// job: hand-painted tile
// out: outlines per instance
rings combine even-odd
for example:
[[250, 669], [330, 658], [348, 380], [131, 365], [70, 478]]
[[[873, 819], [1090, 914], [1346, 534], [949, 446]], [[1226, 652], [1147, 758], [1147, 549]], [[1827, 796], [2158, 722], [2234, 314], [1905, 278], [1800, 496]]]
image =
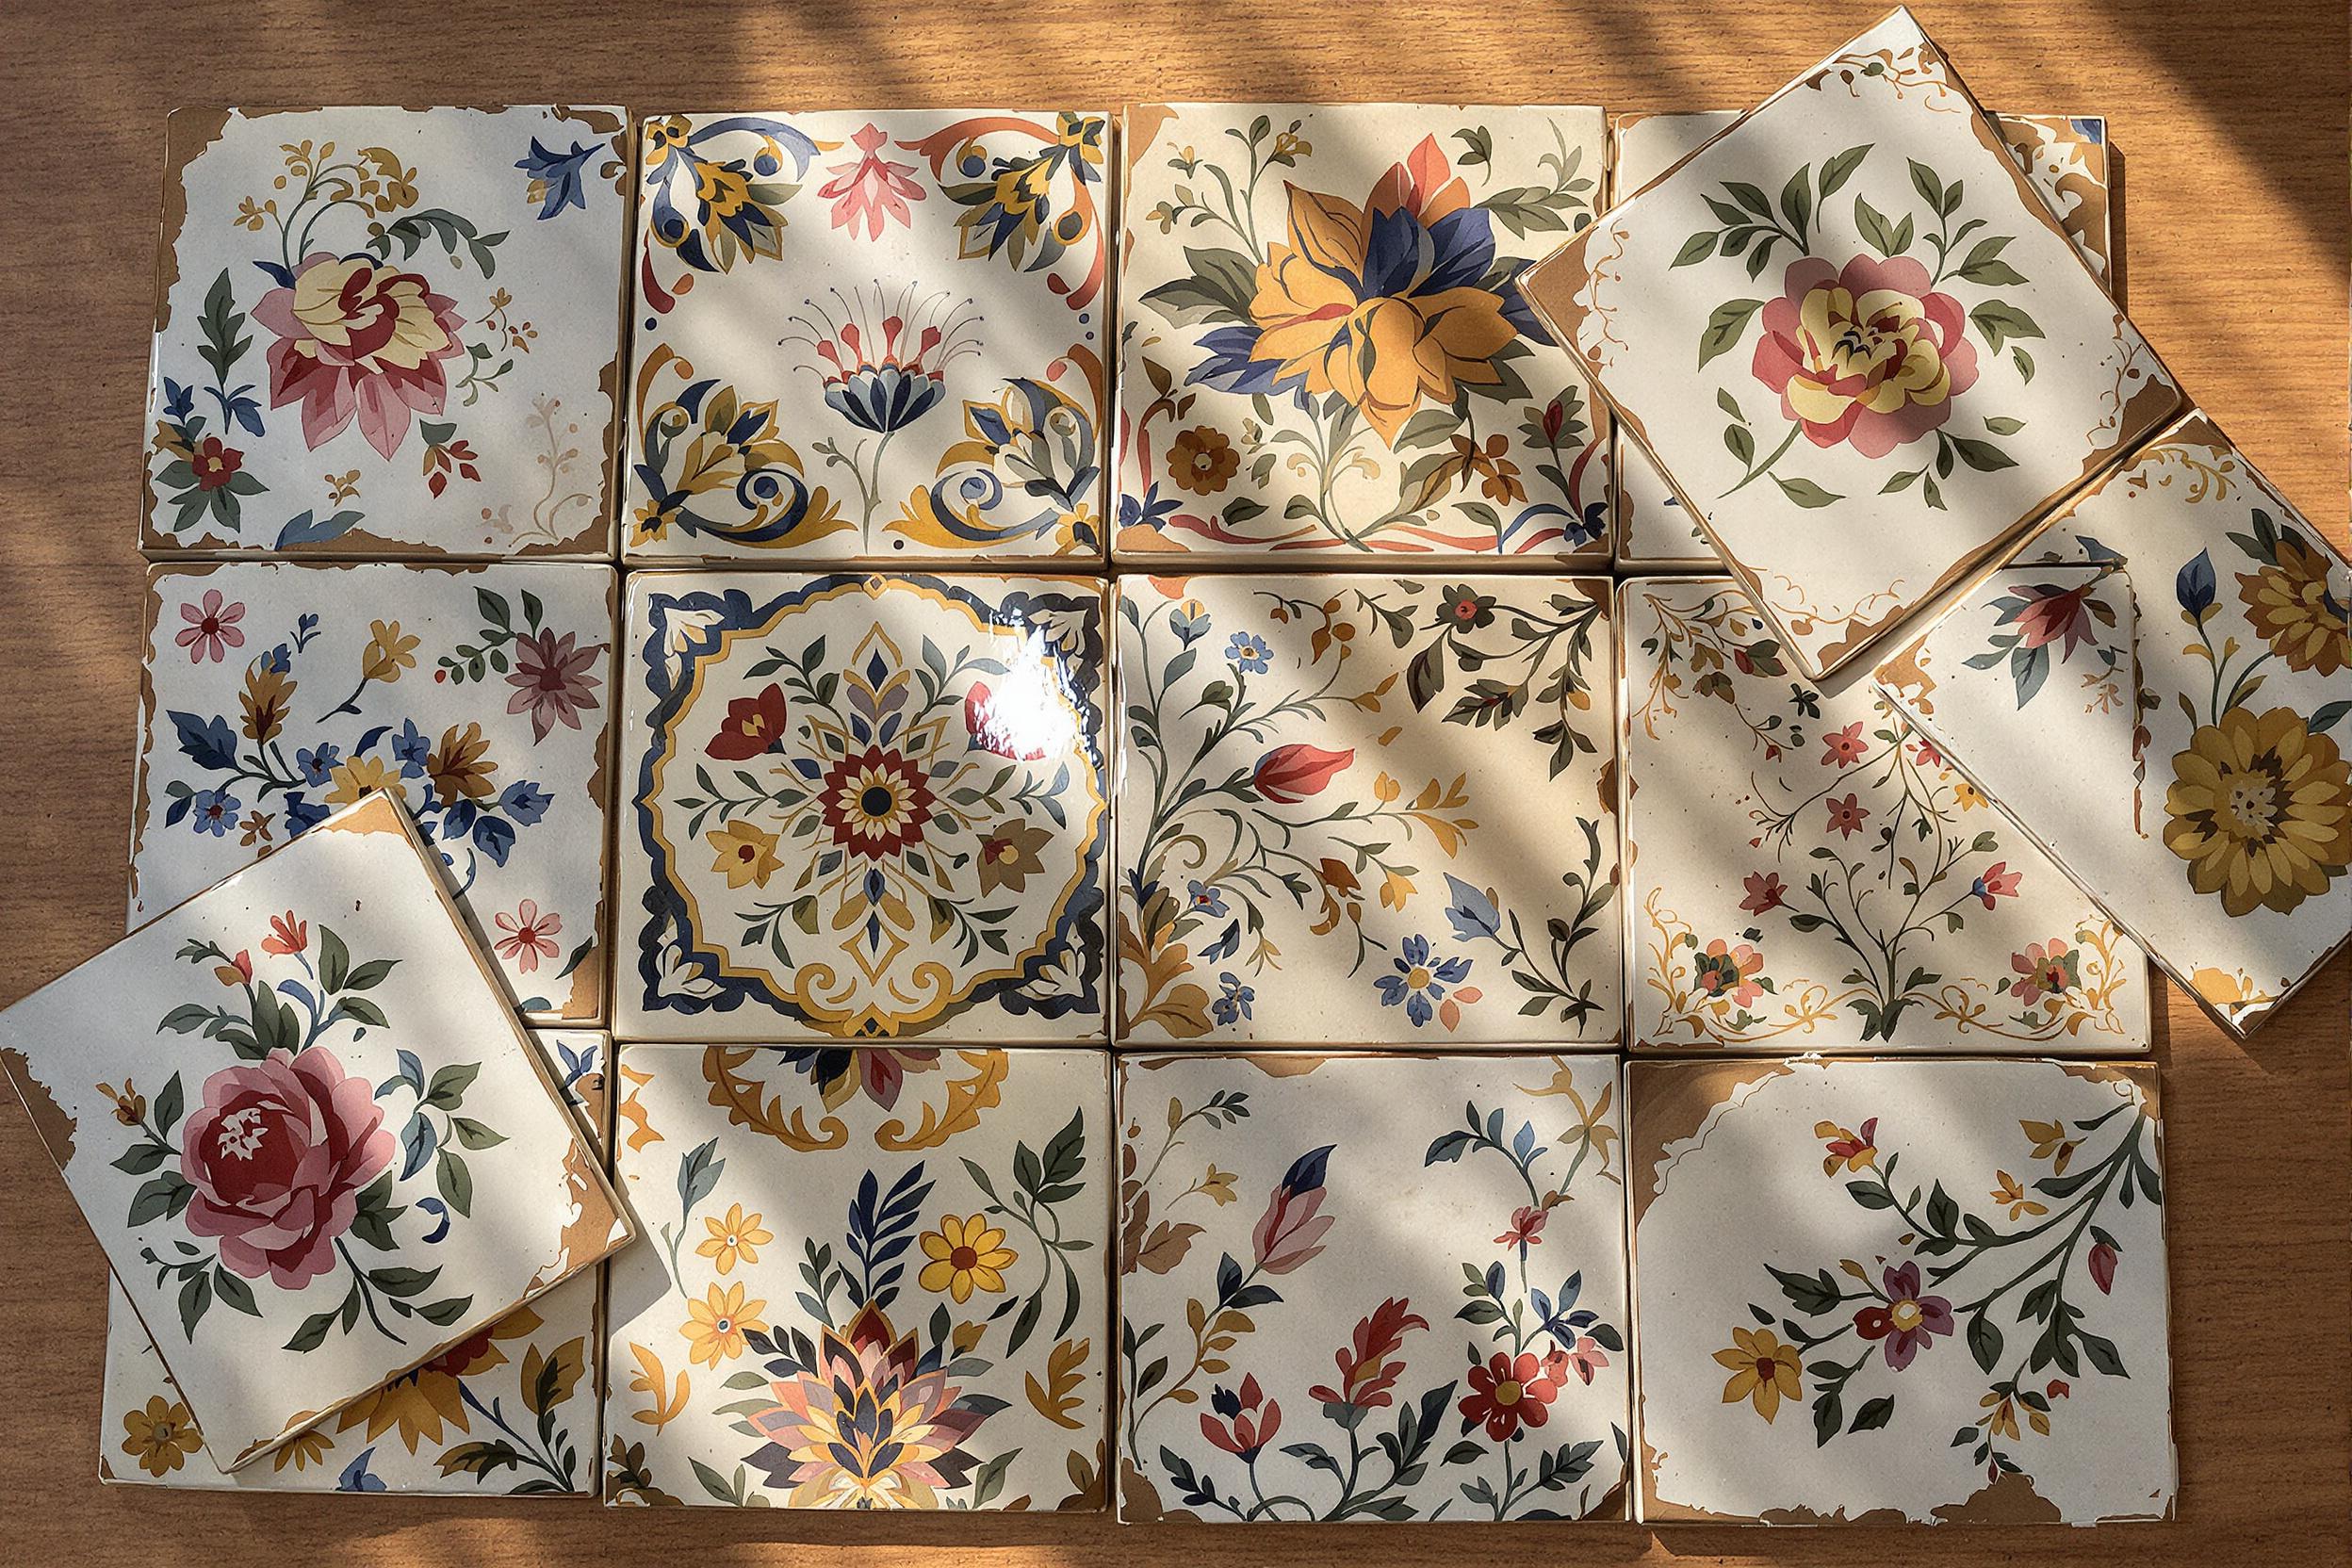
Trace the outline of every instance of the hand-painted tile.
[[[2352, 566], [2201, 414], [2183, 420], [2061, 515], [2038, 553], [2100, 564], [2024, 568], [2001, 573], [1879, 673], [1879, 686], [2230, 1030], [2247, 1033], [2352, 937], [2352, 766], [2344, 753]], [[2120, 650], [2135, 657], [2138, 722], [2132, 775], [2113, 763], [2116, 739], [2132, 719], [2074, 711], [2086, 694], [2100, 697]], [[2097, 726], [2099, 751], [2127, 789], [2086, 792], [2073, 759]], [[2102, 600], [2137, 598], [2136, 649], [2099, 616]]]
[[1625, 1518], [1629, 1470], [1626, 1246], [1615, 1062], [1608, 1057], [1204, 1055], [1121, 1062], [1120, 1300], [1120, 1518], [1271, 1522]]
[[624, 756], [633, 794], [622, 845], [621, 905], [636, 959], [619, 977], [619, 1032], [630, 1037], [752, 1039], [927, 1037], [946, 1041], [1101, 1040], [1104, 1030], [1103, 873], [1109, 816], [1101, 754], [1105, 663], [1102, 580], [965, 575], [955, 579], [677, 572], [631, 576]]
[[2016, 541], [2053, 503], [2159, 427], [2180, 402], [2169, 374], [2099, 284], [1937, 49], [1904, 11], [1895, 13], [1767, 102], [1527, 274], [1528, 295], [1666, 476], [1805, 671], [1822, 678]]
[[1100, 1051], [629, 1044], [622, 1048], [616, 1175], [657, 1242], [618, 1258], [610, 1274], [605, 1493], [608, 1503], [841, 1509], [1092, 1510], [1103, 1507], [1109, 1325], [1104, 1150], [1111, 1132], [1107, 1054]]
[[[2112, 286], [2109, 177], [2104, 121], [2097, 117], [1998, 115], [1993, 120], [2001, 138], [2095, 276]], [[1618, 565], [1625, 570], [1720, 569], [1722, 564], [1649, 456], [1621, 429], [1617, 433], [1613, 466]], [[1739, 118], [1733, 110], [1693, 113], [1625, 115], [1613, 122], [1612, 189], [1620, 200], [1652, 182]]]
[[607, 766], [618, 586], [609, 565], [545, 564], [447, 566], [230, 563], [156, 567], [149, 587], [139, 788], [133, 829], [131, 922], [135, 926], [375, 789], [400, 798], [442, 857], [446, 877], [517, 1007], [535, 1022], [596, 1021], [602, 1014]]
[[646, 558], [759, 556], [792, 564], [1102, 556], [1105, 447], [1105, 116], [1077, 111], [901, 110], [652, 116], [644, 119], [627, 551]]
[[491, 109], [344, 107], [285, 111], [178, 110], [169, 123], [162, 287], [153, 353], [142, 542], [148, 551], [256, 551], [407, 557], [610, 556], [628, 223], [626, 113], [620, 109], [535, 106]]
[[238, 1469], [412, 1370], [433, 1365], [625, 1243], [630, 1228], [545, 1065], [528, 1042], [398, 805], [379, 794], [339, 813], [0, 1014], [0, 1068], [12, 1081], [220, 1469]]
[[1455, 579], [1214, 577], [1119, 580], [1119, 1042], [1610, 1044], [1621, 1037], [1611, 716], [1616, 688], [1607, 580], [1491, 575]]
[[2076, 1065], [2048, 1060], [1805, 1060], [1752, 1064], [1635, 1062], [1627, 1071], [1642, 1443], [1640, 1512], [1642, 1521], [1724, 1520], [1788, 1524], [1973, 1522], [2076, 1524], [2169, 1517], [2175, 1491], [2158, 1082], [2153, 1064]]
[[[281, 1446], [261, 1462], [224, 1475], [204, 1454], [199, 1428], [118, 1282], [110, 1287], [101, 1422], [100, 1478], [110, 1482], [275, 1492], [380, 1492], [449, 1494], [576, 1494], [592, 1490], [597, 1445], [600, 1281], [592, 1272], [574, 1277], [464, 1343]], [[565, 1099], [598, 1150], [607, 1136], [609, 1041], [594, 1031], [544, 1031], [531, 1037]]]
[[2150, 1039], [2146, 960], [2137, 946], [1864, 680], [1817, 688], [1789, 670], [1785, 646], [1737, 586], [1721, 578], [1631, 579], [1618, 611], [1626, 702], [1624, 739], [1632, 1037], [1637, 1050], [1841, 1050], [1859, 1040], [1901, 1048], [2090, 1053], [2145, 1050]]
[[1516, 275], [1556, 240], [1592, 221], [1604, 160], [1604, 118], [1597, 108], [1389, 105], [1155, 105], [1131, 106], [1125, 122], [1120, 351], [1120, 501], [1114, 550], [1140, 563], [1184, 551], [1209, 558], [1361, 557], [1365, 550], [1446, 559], [1607, 560], [1607, 424], [1513, 287]]

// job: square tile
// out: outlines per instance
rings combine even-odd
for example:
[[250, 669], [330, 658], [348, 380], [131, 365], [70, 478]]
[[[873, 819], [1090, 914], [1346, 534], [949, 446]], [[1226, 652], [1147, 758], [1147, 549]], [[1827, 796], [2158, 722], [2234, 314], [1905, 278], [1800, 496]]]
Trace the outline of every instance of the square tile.
[[1122, 1061], [1120, 1519], [1239, 1522], [1625, 1518], [1629, 1474], [1626, 1245], [1615, 1061], [1606, 1057], [1199, 1055]]
[[[269, 1492], [386, 1492], [459, 1495], [576, 1494], [591, 1490], [597, 1448], [600, 1281], [590, 1272], [574, 1277], [428, 1364], [413, 1370], [236, 1473], [222, 1474], [202, 1451], [200, 1430], [119, 1283], [110, 1286], [101, 1417], [100, 1478], [107, 1482]], [[607, 1037], [591, 1031], [538, 1031], [531, 1038], [591, 1141], [601, 1151], [609, 1123]]]
[[1100, 1051], [628, 1044], [622, 1048], [617, 1176], [657, 1242], [618, 1258], [610, 1275], [605, 1499], [612, 1503], [837, 1509], [1095, 1510], [1103, 1507], [1109, 1321], [1105, 1150], [1110, 1134], [1109, 1054]]
[[1573, 347], [1628, 433], [1648, 450], [1805, 672], [1824, 678], [1945, 589], [1972, 579], [2055, 502], [2164, 422], [2180, 401], [2167, 371], [2111, 299], [1936, 45], [1900, 10], [1757, 107], [1532, 270], [1525, 284], [1538, 310]]
[[1592, 221], [1604, 166], [1604, 119], [1599, 108], [1412, 105], [1192, 105], [1131, 106], [1125, 122], [1119, 397], [1120, 495], [1115, 553], [1142, 564], [1182, 551], [1211, 559], [1361, 558], [1367, 551], [1468, 560], [1606, 561], [1608, 425], [1512, 286], [1519, 272], [1558, 240]]
[[153, 355], [141, 547], [150, 551], [479, 558], [527, 555], [611, 555], [628, 205], [626, 112], [618, 108], [523, 106], [489, 109], [346, 107], [279, 111], [179, 109], [169, 119], [161, 290]]
[[1102, 580], [969, 574], [945, 578], [670, 572], [631, 574], [624, 757], [633, 792], [621, 846], [621, 902], [636, 961], [619, 975], [619, 1034], [684, 1039], [892, 1038], [1031, 1043], [1103, 1038], [1103, 863], [1109, 828], [1102, 744], [1105, 663]]
[[[2352, 937], [2352, 764], [2345, 760], [2352, 566], [2201, 414], [2181, 421], [2059, 516], [2036, 552], [2097, 564], [2003, 571], [1879, 672], [1880, 687], [2229, 1029], [2246, 1034]], [[2115, 629], [2099, 612], [2109, 600], [2136, 598], [2136, 716], [2077, 712], [2086, 695], [2100, 705], [2119, 648], [2132, 653], [2133, 625]], [[2095, 732], [2098, 760], [2128, 787], [2084, 792], [2076, 757]], [[2134, 743], [2130, 775], [2115, 764], [2119, 737]]]
[[1621, 1037], [1612, 731], [1615, 682], [1608, 580], [1480, 574], [1450, 578], [1211, 576], [1119, 580], [1119, 1042], [1611, 1044]]
[[237, 563], [155, 567], [147, 599], [140, 776], [132, 836], [130, 923], [139, 924], [374, 789], [400, 798], [439, 853], [448, 881], [516, 1007], [538, 1023], [596, 1022], [603, 1014], [605, 850], [611, 702], [618, 593], [615, 572], [608, 565], [535, 564], [452, 567], [379, 564], [328, 564]]
[[403, 1374], [445, 1356], [627, 1242], [630, 1226], [542, 1062], [517, 1025], [397, 804], [377, 794], [180, 906], [0, 1014], [0, 1061], [179, 1389], [218, 1468], [237, 1469]]
[[954, 109], [646, 116], [643, 121], [627, 551], [645, 558], [759, 557], [782, 564], [1102, 557], [1105, 403], [1105, 116], [1087, 112]]
[[[2099, 117], [1996, 115], [1992, 118], [2001, 139], [2094, 274], [2113, 289], [2108, 160], [2104, 120]], [[1720, 569], [1721, 562], [1649, 456], [1620, 430], [1614, 453], [1617, 564], [1626, 570]], [[1735, 110], [1678, 114], [1626, 114], [1612, 122], [1612, 190], [1620, 200], [1652, 182], [1739, 118]]]
[[2170, 1517], [2175, 1491], [2159, 1082], [2153, 1063], [2086, 1065], [2047, 1060], [1824, 1061], [1632, 1064], [1627, 1072], [1640, 1392], [1642, 1519], [1822, 1524], [2099, 1522]]
[[[1927, 740], [1913, 731], [1865, 680], [1815, 687], [1788, 669], [1786, 646], [1729, 579], [1636, 578], [1624, 584], [1618, 620], [1626, 678], [1624, 741], [1632, 1038], [1636, 1050], [1841, 1050], [1866, 1044], [1931, 1050], [2099, 1053], [2147, 1050], [2150, 1037], [2147, 962], [2136, 945]], [[2126, 782], [2107, 776], [2115, 808]]]

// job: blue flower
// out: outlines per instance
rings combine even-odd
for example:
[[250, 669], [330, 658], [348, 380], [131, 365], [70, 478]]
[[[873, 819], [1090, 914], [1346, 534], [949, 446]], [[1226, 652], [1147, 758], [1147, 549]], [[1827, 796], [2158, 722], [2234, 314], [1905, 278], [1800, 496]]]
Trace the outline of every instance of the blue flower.
[[302, 794], [298, 792], [289, 795], [285, 799], [283, 809], [289, 838], [298, 837], [331, 814], [331, 808], [325, 805], [310, 802]]
[[1211, 1018], [1218, 1024], [1230, 1025], [1251, 1017], [1255, 995], [1253, 988], [1243, 984], [1232, 972], [1221, 972], [1218, 978], [1222, 988], [1220, 996], [1211, 1004]]
[[1141, 498], [1124, 494], [1119, 498], [1119, 525], [1122, 530], [1137, 528], [1157, 529], [1163, 519], [1174, 514], [1182, 503], [1174, 497], [1162, 498], [1158, 483], [1150, 485]]
[[1210, 615], [1195, 601], [1187, 600], [1170, 608], [1168, 618], [1169, 626], [1181, 644], [1187, 646], [1207, 634], [1210, 629]]
[[386, 1483], [372, 1472], [371, 1463], [374, 1448], [370, 1446], [360, 1453], [338, 1474], [336, 1491], [350, 1493], [379, 1493], [386, 1491]]
[[1252, 633], [1235, 632], [1228, 644], [1227, 658], [1239, 672], [1261, 675], [1266, 671], [1271, 649], [1264, 639]]
[[498, 804], [502, 813], [517, 825], [531, 826], [542, 819], [552, 803], [552, 796], [546, 789], [530, 780], [520, 780], [509, 786], [500, 796]]
[[207, 789], [196, 792], [190, 804], [190, 813], [193, 825], [198, 832], [214, 836], [223, 836], [236, 819], [242, 803], [224, 789]]
[[300, 748], [296, 754], [296, 760], [306, 780], [314, 786], [327, 783], [331, 772], [341, 760], [339, 748], [332, 743], [322, 743], [315, 748]]
[[1222, 890], [1212, 884], [1205, 884], [1196, 878], [1188, 882], [1188, 900], [1190, 912], [1213, 917], [1224, 915], [1228, 910]]
[[596, 147], [576, 142], [566, 154], [549, 151], [534, 135], [528, 156], [513, 165], [530, 176], [527, 191], [528, 199], [543, 203], [536, 218], [542, 221], [553, 218], [568, 204], [586, 210], [582, 184], [582, 168]]
[[417, 729], [412, 718], [403, 721], [402, 732], [392, 740], [391, 746], [392, 754], [400, 763], [403, 776], [415, 777], [423, 776], [427, 770], [431, 742]]
[[1425, 1025], [1434, 1015], [1433, 1004], [1445, 1000], [1449, 987], [1458, 986], [1467, 978], [1473, 966], [1467, 958], [1436, 959], [1426, 937], [1417, 935], [1403, 939], [1398, 957], [1393, 961], [1396, 973], [1377, 977], [1374, 984], [1384, 1006], [1403, 1005], [1415, 1028]]

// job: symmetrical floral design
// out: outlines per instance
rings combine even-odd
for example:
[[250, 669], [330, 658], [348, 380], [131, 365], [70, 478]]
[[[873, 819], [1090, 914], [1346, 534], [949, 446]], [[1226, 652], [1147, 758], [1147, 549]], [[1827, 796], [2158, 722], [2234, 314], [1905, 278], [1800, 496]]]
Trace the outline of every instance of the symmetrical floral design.
[[1092, 114], [883, 112], [653, 117], [645, 122], [629, 547], [633, 554], [695, 557], [788, 551], [802, 559], [853, 562], [916, 556], [988, 559], [1099, 553], [1102, 546], [1102, 183], [1107, 121]]
[[151, 407], [144, 538], [149, 547], [463, 556], [608, 552], [608, 435], [618, 414], [610, 390], [621, 343], [614, 285], [625, 241], [625, 113], [616, 109], [529, 107], [494, 110], [339, 109], [175, 114], [171, 131], [172, 215]]
[[621, 1058], [627, 1121], [616, 1168], [655, 1237], [614, 1266], [609, 1306], [612, 1365], [635, 1369], [608, 1394], [608, 1501], [831, 1509], [1086, 1508], [1102, 1503], [1105, 1346], [1101, 1153], [1108, 1108], [1107, 1058], [1085, 1052], [956, 1052], [957, 1070], [927, 1077], [920, 1108], [901, 1102], [896, 1075], [857, 1090], [815, 1056], [907, 1056], [886, 1046], [851, 1051], [628, 1045]]
[[1107, 833], [1100, 756], [1103, 613], [1099, 585], [1010, 578], [643, 578], [632, 589], [628, 727], [634, 813], [625, 858], [625, 906], [641, 919], [638, 963], [621, 999], [628, 1028], [687, 1037], [1100, 1037], [1102, 1022], [1102, 865]]
[[[1615, 835], [1605, 788], [1614, 682], [1606, 586], [1593, 580], [1481, 576], [1463, 580], [1206, 578], [1120, 580], [1119, 619], [1123, 781], [1119, 805], [1119, 1030], [1121, 1040], [1612, 1040], [1618, 1025]], [[1524, 854], [1539, 839], [1560, 850], [1543, 865]]]
[[1745, 1067], [1639, 1063], [1628, 1076], [1643, 1370], [1644, 1518], [1764, 1518], [1805, 1522], [1863, 1517], [2097, 1520], [2165, 1514], [2172, 1489], [2161, 1153], [2153, 1066], [2086, 1069], [2050, 1062], [1814, 1062]]
[[[1790, 672], [1785, 647], [1738, 588], [1717, 578], [1629, 582], [1619, 612], [1628, 670], [1624, 754], [1635, 950], [1633, 1023], [1636, 1048], [1788, 1049], [1807, 1042], [2018, 1050], [2056, 1044], [2080, 1053], [2145, 1048], [2149, 998], [2140, 952], [1925, 739], [1865, 684], [1824, 692]], [[2129, 722], [2114, 666], [2103, 667], [2109, 712]]]
[[2078, 254], [2071, 237], [1916, 21], [1896, 12], [1622, 203], [1527, 275], [1530, 297], [1704, 527], [1799, 669], [1824, 679], [1912, 612], [2018, 537], [2046, 509], [2166, 419], [2180, 400], [2164, 368]]
[[[1622, 1517], [1627, 1469], [1625, 1255], [1614, 1062], [1593, 1057], [1201, 1057], [1130, 1060], [1121, 1070], [1120, 1234], [1120, 1516], [1234, 1522]], [[1400, 1183], [1394, 1165], [1417, 1150], [1421, 1168]], [[1380, 1138], [1361, 1136], [1376, 1105]]]
[[[2246, 1029], [2352, 935], [2352, 761], [2345, 757], [2343, 672], [2352, 662], [2352, 572], [2314, 526], [2295, 512], [2210, 422], [2197, 416], [2181, 423], [2069, 510], [2053, 531], [2059, 561], [2004, 571], [1878, 674], [1882, 689], [1995, 792], [2005, 807], [2187, 986], [2233, 1028]], [[2055, 666], [2080, 670], [2084, 712], [2059, 718], [2082, 734], [2066, 751], [2112, 758], [2128, 743], [2132, 773], [2095, 793], [2072, 789], [2077, 773], [2044, 766], [2050, 707], [2036, 672]], [[2110, 713], [2118, 669], [2136, 689], [2136, 705]], [[2014, 683], [1985, 683], [1960, 671], [2006, 667]], [[2136, 597], [2137, 628], [2107, 626]]]
[[[488, 1368], [509, 1314], [586, 1270], [629, 1236], [629, 1224], [555, 1087], [569, 1077], [533, 1060], [503, 996], [464, 934], [418, 838], [391, 800], [377, 796], [346, 809], [0, 1014], [0, 1060], [92, 1229], [133, 1312], [122, 1320], [136, 1348], [142, 1323], [155, 1352], [125, 1357], [142, 1368], [120, 1454], [151, 1477], [307, 1466], [332, 1447], [331, 1434], [396, 1401], [420, 1433], [448, 1403], [441, 1381]], [[166, 1455], [192, 1426], [204, 1456], [176, 1467]]]
[[158, 569], [150, 582], [144, 745], [133, 857], [135, 920], [169, 907], [265, 850], [296, 839], [335, 808], [379, 791], [399, 798], [441, 856], [452, 888], [493, 950], [514, 1001], [538, 1021], [594, 1019], [600, 1013], [605, 764], [617, 591], [609, 567], [566, 564], [437, 567], [237, 564]]
[[1129, 109], [1122, 279], [1120, 552], [1402, 552], [1462, 556], [1606, 554], [1607, 430], [1516, 293], [1516, 278], [1537, 253], [1592, 220], [1603, 157], [1597, 109], [1445, 109], [1397, 106], [1141, 106]]
[[[202, 1440], [193, 1419], [119, 1285], [110, 1292], [101, 1454], [102, 1479], [188, 1487], [235, 1487], [253, 1491], [564, 1494], [588, 1490], [596, 1444], [598, 1282], [594, 1277], [571, 1281], [476, 1333], [250, 1466], [226, 1476], [199, 1453]], [[533, 1040], [582, 1122], [602, 1137], [608, 1044], [600, 1034], [569, 1031], [539, 1033]]]

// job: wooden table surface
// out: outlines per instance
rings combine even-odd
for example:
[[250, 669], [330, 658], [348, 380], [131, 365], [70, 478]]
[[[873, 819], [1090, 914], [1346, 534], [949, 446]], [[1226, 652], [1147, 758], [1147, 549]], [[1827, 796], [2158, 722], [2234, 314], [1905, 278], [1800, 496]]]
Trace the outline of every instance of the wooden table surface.
[[[0, 864], [0, 927], [24, 945], [0, 976], [5, 1004], [120, 936], [134, 741], [140, 565], [134, 547], [165, 111], [181, 104], [573, 102], [696, 108], [845, 105], [1114, 104], [1127, 98], [1600, 103], [1612, 109], [1686, 109], [1751, 104], [1877, 16], [1879, 4], [1391, 4], [1306, 0], [1278, 9], [1141, 0], [838, 6], [567, 5], [85, 4], [13, 0], [0, 56], [0, 317], [9, 370], [0, 397], [0, 803], [12, 841]], [[226, 1495], [103, 1487], [96, 1481], [104, 1265], [21, 1115], [0, 1107], [0, 1557], [27, 1565], [324, 1560], [352, 1564], [669, 1557], [693, 1563], [976, 1561], [992, 1565], [1321, 1563], [1341, 1549], [1364, 1561], [2079, 1563], [2344, 1564], [2352, 1498], [2352, 1160], [2347, 1160], [2347, 975], [2340, 959], [2247, 1046], [2231, 1042], [2175, 993], [2159, 1019], [2167, 1105], [2176, 1429], [2182, 1473], [2178, 1523], [2095, 1531], [1947, 1529], [1862, 1536], [1616, 1526], [1376, 1527], [1345, 1537], [1302, 1527], [1120, 1529], [1107, 1519], [613, 1512], [584, 1503]], [[2190, 391], [2339, 543], [2346, 526], [2347, 24], [2344, 3], [1950, 3], [1918, 9], [1992, 107], [2103, 113], [2123, 157], [2125, 280], [2132, 314]]]

